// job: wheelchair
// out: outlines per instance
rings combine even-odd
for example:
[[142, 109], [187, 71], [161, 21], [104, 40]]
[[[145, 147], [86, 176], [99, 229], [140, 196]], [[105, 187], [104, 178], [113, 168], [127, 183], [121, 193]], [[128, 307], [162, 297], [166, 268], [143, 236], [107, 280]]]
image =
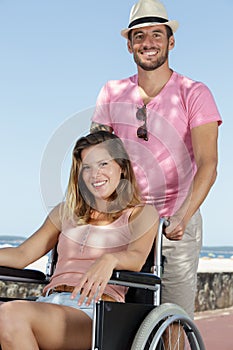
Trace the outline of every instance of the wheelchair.
[[[195, 324], [182, 308], [177, 305], [169, 303], [160, 304], [162, 290], [161, 285], [161, 281], [163, 265], [162, 248], [162, 241], [164, 221], [161, 217], [159, 225], [157, 237], [153, 247], [141, 272], [123, 271], [114, 271], [109, 282], [111, 284], [116, 284], [128, 287], [125, 303], [106, 301], [101, 300], [96, 303], [94, 309], [94, 313], [92, 337], [92, 346], [91, 350], [206, 350], [200, 333]], [[42, 271], [27, 269], [19, 269], [4, 267], [0, 267], [0, 281], [9, 281], [19, 283], [21, 282], [39, 285], [46, 285], [54, 271], [57, 255], [55, 247], [50, 253], [45, 275]], [[5, 302], [13, 299], [9, 297], [1, 297], [0, 301]], [[34, 300], [36, 297], [27, 297], [28, 300]]]

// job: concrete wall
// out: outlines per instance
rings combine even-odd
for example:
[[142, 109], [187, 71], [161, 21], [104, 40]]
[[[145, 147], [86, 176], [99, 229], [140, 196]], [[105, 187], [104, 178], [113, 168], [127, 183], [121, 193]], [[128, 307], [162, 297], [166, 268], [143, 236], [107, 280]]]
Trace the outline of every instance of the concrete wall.
[[212, 310], [226, 308], [233, 306], [233, 272], [209, 273], [205, 272], [199, 272], [197, 279], [197, 290], [195, 304], [195, 311], [199, 312], [200, 311]]
[[[211, 273], [207, 273], [199, 272], [197, 278], [197, 290], [195, 304], [195, 310], [196, 312], [226, 308], [233, 306], [233, 272]], [[21, 298], [38, 296], [42, 293], [43, 285], [10, 282], [0, 281], [0, 297], [19, 297]]]
[[40, 295], [41, 295], [44, 285], [40, 285], [33, 283], [24, 283], [20, 282], [20, 283], [5, 281], [0, 281], [0, 297], [15, 298], [19, 298], [36, 297]]

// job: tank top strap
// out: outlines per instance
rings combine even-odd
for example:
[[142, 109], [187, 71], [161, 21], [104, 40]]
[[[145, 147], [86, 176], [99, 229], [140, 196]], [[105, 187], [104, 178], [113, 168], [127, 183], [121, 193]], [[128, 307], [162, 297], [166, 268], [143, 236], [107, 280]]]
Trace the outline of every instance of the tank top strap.
[[124, 212], [122, 216], [124, 216], [125, 220], [126, 221], [128, 222], [130, 217], [135, 209], [135, 208], [142, 207], [146, 204], [141, 203], [139, 204], [138, 204], [133, 207], [128, 209]]

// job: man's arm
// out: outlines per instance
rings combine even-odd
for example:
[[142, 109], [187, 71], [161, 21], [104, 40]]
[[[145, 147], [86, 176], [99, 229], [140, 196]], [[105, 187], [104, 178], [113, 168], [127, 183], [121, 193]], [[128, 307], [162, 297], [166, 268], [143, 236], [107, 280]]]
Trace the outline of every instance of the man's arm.
[[93, 122], [91, 123], [90, 132], [92, 133], [100, 130], [112, 132], [111, 133], [113, 132], [113, 129], [110, 127], [106, 125], [101, 124]]
[[193, 150], [196, 163], [197, 169], [189, 194], [180, 209], [170, 219], [170, 226], [166, 230], [166, 238], [173, 240], [180, 240], [183, 236], [185, 228], [191, 218], [201, 205], [207, 196], [216, 179], [217, 175], [218, 152], [217, 150], [218, 128], [217, 122], [212, 122], [192, 129], [191, 133]]

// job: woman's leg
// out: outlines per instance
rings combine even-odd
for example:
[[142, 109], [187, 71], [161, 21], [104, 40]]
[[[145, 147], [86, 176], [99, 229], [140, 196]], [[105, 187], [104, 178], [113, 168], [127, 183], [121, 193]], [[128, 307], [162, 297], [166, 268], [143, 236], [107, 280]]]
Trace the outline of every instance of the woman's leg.
[[87, 350], [91, 348], [92, 320], [83, 312], [71, 307], [46, 303], [23, 301], [14, 301], [5, 303], [0, 306], [0, 343], [3, 350], [36, 350], [40, 349], [47, 350]]

